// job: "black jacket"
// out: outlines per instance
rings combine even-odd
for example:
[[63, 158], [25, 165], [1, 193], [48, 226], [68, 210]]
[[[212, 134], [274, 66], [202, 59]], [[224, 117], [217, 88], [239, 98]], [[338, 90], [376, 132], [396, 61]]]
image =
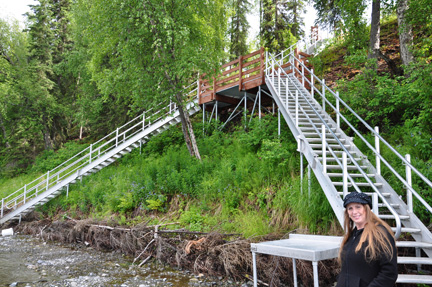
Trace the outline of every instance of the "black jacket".
[[[369, 262], [366, 261], [364, 253], [364, 248], [367, 246], [368, 242], [364, 242], [362, 247], [356, 254], [355, 249], [359, 242], [363, 229], [359, 230], [355, 228], [351, 236], [345, 244], [341, 255], [342, 267], [336, 287], [394, 287], [398, 276], [397, 263], [397, 251], [393, 237], [386, 231], [392, 245], [393, 253], [393, 257], [389, 258], [383, 254], [373, 261]], [[385, 228], [381, 226], [379, 228]]]

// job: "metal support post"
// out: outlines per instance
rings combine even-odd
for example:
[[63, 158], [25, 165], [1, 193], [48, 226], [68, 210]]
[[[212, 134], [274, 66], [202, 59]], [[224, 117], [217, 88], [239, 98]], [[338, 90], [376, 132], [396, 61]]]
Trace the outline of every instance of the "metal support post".
[[339, 92], [336, 92], [336, 119], [337, 127], [340, 128], [340, 109], [339, 104], [340, 106], [339, 96]]
[[257, 274], [256, 257], [256, 253], [254, 252], [252, 252], [253, 264], [253, 277], [254, 285], [252, 286], [257, 287]]
[[303, 169], [303, 154], [304, 153], [300, 152], [300, 169], [301, 185], [301, 194], [303, 194], [303, 179], [304, 177], [303, 172], [304, 174]]
[[322, 157], [323, 173], [325, 174], [327, 173], [326, 168], [327, 163], [326, 162], [326, 132], [325, 125], [322, 125]]
[[3, 217], [4, 203], [4, 198], [2, 198], [2, 202], [1, 213], [1, 219]]
[[245, 130], [247, 126], [247, 94], [245, 91], [244, 98], [244, 108], [245, 124]]
[[289, 94], [288, 81], [288, 77], [286, 80], [286, 86], [285, 84], [286, 90], [286, 110], [288, 113], [289, 104], [288, 106]]
[[343, 198], [344, 196], [344, 199], [348, 192], [348, 177], [347, 160], [347, 155], [345, 151], [342, 152], [343, 170]]
[[205, 102], [203, 105], [203, 135], [205, 132]]
[[[407, 187], [407, 200], [408, 210], [411, 212], [413, 212], [413, 199], [411, 190]], [[411, 169], [409, 165], [407, 163], [406, 168], [406, 179], [408, 186], [412, 187], [412, 180]], [[411, 162], [411, 158], [409, 154], [408, 154], [404, 156], [409, 163]]]
[[218, 119], [218, 101], [215, 101], [216, 109], [215, 116], [215, 120], [217, 123]]
[[144, 131], [145, 127], [145, 120], [146, 116], [144, 111], [143, 116], [143, 120], [142, 124], [143, 124], [142, 128]]
[[278, 109], [278, 134], [279, 138], [281, 134], [281, 120], [280, 113], [280, 109]]
[[119, 128], [117, 128], [116, 131], [116, 148], [118, 145], [118, 140]]
[[322, 86], [322, 107], [323, 111], [326, 111], [326, 103], [325, 88], [325, 79], [323, 79], [322, 82], [323, 83]]
[[302, 84], [304, 87], [304, 81], [305, 77], [304, 72], [304, 65], [302, 65]]
[[67, 184], [66, 187], [66, 195], [68, 198], [69, 188], [69, 184]]
[[375, 153], [376, 161], [376, 170], [378, 175], [381, 175], [381, 170], [380, 159], [379, 154], [380, 156], [380, 141], [378, 136], [379, 134], [379, 128], [377, 125], [375, 128], [376, 135], [375, 136], [375, 145], [376, 155]]
[[259, 99], [259, 111], [258, 109], [259, 116], [259, 120], [261, 120], [261, 86], [259, 86], [258, 97], [259, 97], [258, 101]]
[[311, 85], [311, 95], [313, 99], [314, 96], [314, 72], [312, 68], [311, 71], [311, 81], [310, 79]]
[[278, 91], [279, 97], [283, 98], [282, 97], [280, 87], [280, 81], [281, 83], [280, 78], [280, 73], [282, 69], [279, 65], [278, 74]]
[[296, 260], [295, 258], [291, 259], [293, 260], [293, 272], [294, 286], [297, 287], [298, 285], [297, 279], [296, 264]]
[[313, 267], [314, 283], [314, 287], [318, 287], [319, 286], [318, 269], [318, 263], [317, 261], [313, 261], [312, 263]]
[[377, 193], [373, 193], [372, 196], [372, 210], [374, 214], [378, 216], [379, 215], [378, 200], [378, 195]]
[[50, 171], [47, 172], [47, 177], [46, 190], [50, 189], [49, 188], [49, 183]]
[[92, 161], [92, 148], [93, 144], [90, 144], [89, 153], [89, 163], [93, 162]]
[[311, 194], [311, 167], [308, 163], [308, 197], [310, 200]]
[[297, 128], [299, 127], [299, 123], [297, 122], [299, 122], [298, 118], [299, 114], [298, 99], [298, 90], [296, 90], [295, 105], [295, 124]]
[[[416, 256], [417, 257], [421, 257], [421, 248], [417, 247], [415, 248]], [[419, 273], [421, 270], [421, 264], [417, 264], [417, 269]]]

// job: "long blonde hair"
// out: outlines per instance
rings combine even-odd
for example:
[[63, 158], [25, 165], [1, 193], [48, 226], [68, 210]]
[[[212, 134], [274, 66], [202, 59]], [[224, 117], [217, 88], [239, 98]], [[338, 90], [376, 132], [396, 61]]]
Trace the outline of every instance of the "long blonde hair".
[[[368, 242], [368, 244], [364, 250], [364, 254], [367, 261], [372, 261], [378, 258], [382, 251], [388, 258], [392, 258], [394, 251], [389, 237], [386, 233], [390, 234], [394, 238], [393, 232], [388, 224], [375, 215], [367, 204], [362, 204], [366, 212], [366, 223], [359, 242], [355, 250], [356, 253], [360, 251], [364, 242]], [[347, 209], [345, 209], [344, 216], [344, 225], [345, 235], [343, 239], [339, 253], [339, 262], [341, 262], [342, 252], [344, 246], [352, 234], [355, 226], [353, 221], [349, 217]], [[381, 225], [385, 229], [379, 227]]]

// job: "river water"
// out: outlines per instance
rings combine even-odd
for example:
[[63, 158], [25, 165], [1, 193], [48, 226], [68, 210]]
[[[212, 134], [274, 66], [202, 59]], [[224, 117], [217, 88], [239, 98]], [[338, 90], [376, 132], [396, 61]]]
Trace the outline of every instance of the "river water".
[[6, 237], [0, 237], [0, 286], [23, 286], [27, 287], [34, 286], [80, 287], [91, 286], [115, 286], [124, 287], [133, 286], [142, 287], [165, 286], [181, 287], [202, 286], [248, 286], [252, 284], [242, 284], [215, 278], [209, 279], [201, 275], [196, 276], [186, 271], [180, 271], [155, 263], [147, 264], [141, 267], [131, 264], [131, 259], [114, 252], [101, 252], [88, 247], [78, 245], [72, 246], [65, 246], [55, 243], [46, 243], [34, 237], [15, 235]]

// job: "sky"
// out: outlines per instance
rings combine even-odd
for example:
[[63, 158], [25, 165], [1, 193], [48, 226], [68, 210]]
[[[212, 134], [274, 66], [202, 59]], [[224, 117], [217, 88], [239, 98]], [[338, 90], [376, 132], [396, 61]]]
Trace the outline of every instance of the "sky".
[[[0, 18], [6, 19], [10, 20], [15, 19], [19, 20], [22, 26], [24, 26], [25, 18], [23, 14], [30, 11], [29, 5], [33, 5], [39, 2], [35, 0], [0, 0]], [[316, 13], [314, 9], [311, 5], [308, 5], [306, 14], [304, 16], [305, 25], [304, 28], [306, 35], [310, 35], [310, 27], [313, 26], [316, 17]], [[250, 37], [255, 37], [258, 32], [259, 25], [258, 8], [257, 11], [252, 11], [248, 17], [252, 30], [250, 33]]]
[[29, 12], [30, 12], [30, 7], [29, 9], [28, 5], [33, 5], [38, 3], [37, 1], [33, 0], [0, 0], [0, 17], [3, 19], [7, 19], [9, 20], [16, 19], [21, 22], [23, 27], [24, 25], [25, 18], [23, 15], [24, 13]]

